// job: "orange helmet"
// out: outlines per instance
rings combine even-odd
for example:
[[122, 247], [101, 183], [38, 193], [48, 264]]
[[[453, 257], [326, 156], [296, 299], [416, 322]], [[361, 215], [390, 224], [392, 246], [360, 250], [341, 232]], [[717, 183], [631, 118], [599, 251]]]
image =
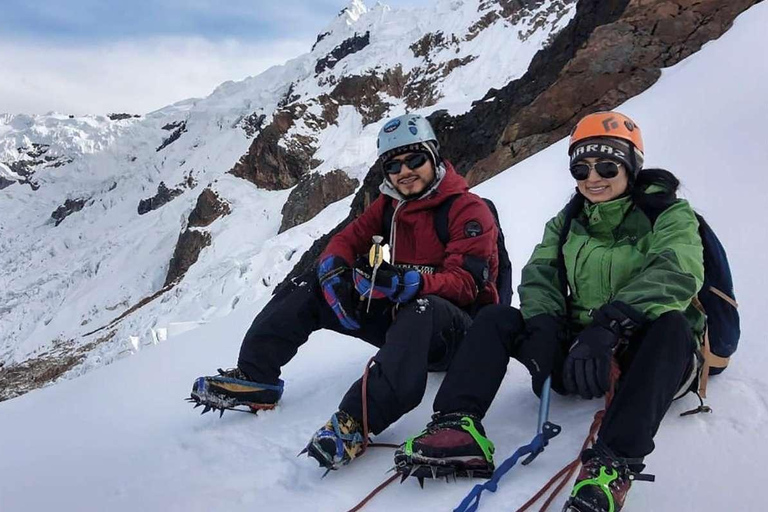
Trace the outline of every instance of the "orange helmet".
[[602, 138], [618, 139], [628, 142], [630, 154], [626, 156], [631, 169], [636, 173], [642, 166], [644, 155], [644, 147], [640, 128], [628, 117], [620, 113], [612, 111], [603, 111], [590, 114], [582, 118], [571, 132], [569, 146], [569, 155], [574, 159], [574, 149], [581, 143], [589, 139]]

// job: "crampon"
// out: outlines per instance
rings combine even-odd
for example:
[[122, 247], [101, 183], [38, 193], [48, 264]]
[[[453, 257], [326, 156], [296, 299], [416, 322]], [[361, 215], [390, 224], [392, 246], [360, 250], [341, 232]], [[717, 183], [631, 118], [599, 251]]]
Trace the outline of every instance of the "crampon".
[[258, 411], [274, 409], [283, 391], [283, 381], [276, 385], [261, 384], [248, 380], [239, 369], [225, 370], [219, 369], [216, 376], [199, 377], [193, 385], [191, 394], [187, 401], [195, 404], [194, 408], [204, 406], [202, 414], [212, 411], [219, 411], [220, 418], [226, 410], [232, 411], [252, 413], [256, 414]]

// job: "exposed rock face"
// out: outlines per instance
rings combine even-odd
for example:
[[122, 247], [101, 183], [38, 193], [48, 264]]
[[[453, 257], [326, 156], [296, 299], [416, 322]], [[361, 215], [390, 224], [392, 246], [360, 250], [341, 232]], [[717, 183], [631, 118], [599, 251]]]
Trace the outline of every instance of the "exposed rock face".
[[269, 190], [281, 190], [295, 186], [303, 175], [310, 169], [311, 160], [316, 148], [312, 147], [312, 141], [305, 138], [299, 138], [283, 143], [291, 147], [285, 147], [281, 143], [282, 138], [307, 109], [305, 105], [292, 105], [276, 112], [271, 123], [263, 128], [251, 145], [247, 154], [243, 156], [229, 173], [247, 180], [259, 187]]
[[490, 91], [484, 100], [494, 99], [486, 103], [480, 103], [468, 114], [450, 120], [441, 115], [436, 116], [436, 122], [452, 126], [441, 138], [447, 153], [467, 176], [471, 185], [477, 184], [548, 146], [568, 134], [578, 120], [589, 112], [613, 108], [650, 87], [660, 77], [660, 68], [671, 66], [695, 52], [706, 42], [718, 37], [728, 29], [736, 16], [756, 2], [752, 0], [741, 0], [725, 3], [714, 0], [674, 2], [663, 0], [633, 0], [618, 2], [581, 1], [572, 23], [554, 39], [552, 45], [538, 53], [525, 76], [498, 91]]
[[[548, 46], [537, 53], [524, 76], [499, 90], [492, 89], [464, 115], [454, 117], [441, 110], [428, 116], [440, 139], [442, 155], [452, 161], [458, 172], [466, 177], [471, 185], [476, 185], [566, 136], [581, 116], [598, 110], [611, 109], [645, 90], [658, 79], [662, 67], [670, 66], [697, 51], [706, 42], [718, 37], [728, 29], [736, 16], [758, 1], [752, 0], [722, 2], [715, 0], [620, 0], [609, 2], [597, 0], [580, 0], [574, 17], [566, 28], [556, 35]], [[330, 233], [318, 240], [301, 259], [285, 280], [301, 274], [312, 265], [331, 237], [362, 212], [363, 208], [377, 197], [380, 175], [372, 167], [352, 203], [350, 215]], [[503, 8], [496, 16], [516, 16], [520, 2], [497, 0]], [[417, 44], [414, 54], [435, 41], [442, 44], [438, 36]], [[522, 7], [536, 7], [541, 1], [523, 2]]]
[[359, 184], [358, 180], [349, 178], [342, 170], [335, 170], [323, 175], [313, 174], [303, 179], [291, 193], [282, 210], [282, 222], [278, 233], [310, 220], [327, 206], [353, 193]]
[[195, 207], [189, 216], [186, 230], [180, 234], [169, 267], [165, 282], [164, 288], [171, 286], [180, 280], [198, 259], [202, 250], [211, 244], [211, 234], [199, 228], [207, 227], [222, 216], [230, 213], [231, 209], [229, 204], [223, 200], [211, 188], [206, 188], [199, 196]]
[[187, 131], [186, 126], [186, 121], [177, 121], [179, 122], [169, 123], [162, 127], [163, 130], [169, 131], [173, 130], [172, 132], [161, 144], [156, 150], [158, 152], [162, 150], [180, 138], [183, 133]]
[[209, 188], [205, 188], [198, 198], [196, 205], [189, 217], [188, 227], [204, 227], [208, 226], [221, 217], [232, 212], [229, 203], [221, 199], [218, 194]]
[[365, 48], [370, 42], [370, 32], [367, 32], [361, 36], [356, 34], [352, 37], [344, 41], [330, 52], [327, 56], [317, 61], [315, 68], [315, 73], [319, 74], [323, 72], [327, 69], [333, 69], [338, 62], [344, 58]]
[[[36, 171], [41, 168], [56, 168], [72, 162], [72, 158], [61, 155], [57, 156], [49, 154], [50, 145], [41, 143], [32, 143], [26, 147], [19, 147], [18, 151], [22, 155], [22, 159], [11, 162], [3, 162], [12, 172], [21, 177], [18, 183], [27, 184], [34, 190], [39, 189], [39, 184], [33, 178]], [[5, 186], [15, 183], [11, 180], [3, 179], [0, 182], [0, 189], [5, 188], [1, 183], [7, 183]]]
[[115, 121], [124, 120], [126, 119], [137, 118], [141, 117], [138, 115], [134, 115], [126, 113], [111, 113], [107, 114], [107, 116], [110, 120]]
[[180, 280], [193, 264], [197, 262], [200, 252], [211, 243], [211, 237], [210, 233], [204, 231], [187, 229], [179, 236], [173, 256], [170, 262], [169, 267], [164, 286], [172, 285]]
[[177, 188], [169, 189], [162, 180], [157, 187], [157, 193], [152, 197], [140, 200], [137, 210], [139, 215], [142, 215], [159, 208], [163, 206], [180, 195], [185, 191], [181, 188]]
[[20, 363], [7, 366], [0, 365], [0, 402], [16, 397], [43, 386], [56, 379], [82, 362], [88, 353], [99, 345], [112, 339], [116, 331], [112, 331], [92, 342], [75, 348], [75, 343], [71, 340], [55, 340], [50, 349], [34, 357], [28, 359]]
[[267, 116], [263, 114], [254, 113], [241, 120], [240, 124], [241, 128], [243, 129], [247, 137], [251, 138], [261, 131], [266, 117]]
[[364, 125], [379, 121], [392, 106], [381, 99], [380, 93], [385, 93], [396, 98], [403, 97], [406, 84], [407, 76], [403, 74], [402, 67], [398, 66], [381, 74], [373, 72], [369, 75], [359, 76], [345, 76], [340, 79], [330, 95], [335, 100], [341, 105], [352, 105], [361, 113]]
[[58, 207], [51, 215], [51, 217], [55, 222], [55, 226], [58, 226], [65, 218], [74, 213], [83, 209], [88, 199], [74, 199], [76, 200], [67, 199], [63, 205]]

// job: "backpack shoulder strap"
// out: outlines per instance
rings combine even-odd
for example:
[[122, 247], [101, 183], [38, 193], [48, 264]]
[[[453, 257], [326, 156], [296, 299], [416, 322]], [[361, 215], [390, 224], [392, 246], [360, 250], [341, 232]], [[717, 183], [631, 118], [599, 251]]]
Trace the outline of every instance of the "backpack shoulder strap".
[[583, 207], [584, 203], [584, 197], [577, 193], [570, 200], [564, 209], [564, 216], [563, 225], [559, 237], [557, 255], [557, 264], [559, 283], [561, 292], [566, 300], [566, 305], [568, 305], [568, 286], [565, 262], [563, 251], [563, 247], [567, 239], [573, 219], [576, 217]]
[[382, 218], [382, 235], [384, 238], [384, 242], [388, 244], [390, 243], [391, 230], [392, 222], [394, 214], [394, 207], [391, 199], [387, 198], [385, 202]]
[[436, 208], [433, 219], [434, 221], [434, 227], [439, 240], [444, 246], [447, 245], [450, 239], [449, 215], [451, 207], [460, 194], [457, 194], [449, 197]]

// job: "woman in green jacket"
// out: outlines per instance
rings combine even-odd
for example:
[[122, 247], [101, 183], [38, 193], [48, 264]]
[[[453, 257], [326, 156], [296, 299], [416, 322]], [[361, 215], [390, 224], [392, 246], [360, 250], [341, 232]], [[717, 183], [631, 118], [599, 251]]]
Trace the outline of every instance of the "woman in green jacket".
[[690, 388], [698, 370], [698, 342], [706, 320], [693, 302], [704, 280], [703, 249], [695, 215], [688, 202], [674, 198], [679, 182], [671, 173], [658, 169], [643, 170], [643, 144], [639, 126], [618, 112], [599, 112], [583, 118], [573, 130], [569, 146], [570, 170], [578, 188], [574, 197], [563, 210], [546, 224], [542, 240], [521, 272], [520, 311], [506, 306], [487, 306], [475, 320], [435, 399], [433, 420], [422, 433], [408, 440], [395, 454], [396, 463], [418, 477], [449, 475], [488, 476], [493, 472], [492, 443], [486, 438], [481, 422], [501, 384], [510, 357], [518, 359], [531, 372], [533, 390], [539, 395], [546, 378], [551, 375], [554, 390], [588, 399], [602, 396], [611, 389], [613, 360], [621, 372], [615, 394], [605, 414], [595, 445], [582, 454], [583, 466], [565, 510], [597, 512], [620, 511], [632, 480], [644, 469], [643, 458], [654, 450], [653, 438], [674, 397]]

